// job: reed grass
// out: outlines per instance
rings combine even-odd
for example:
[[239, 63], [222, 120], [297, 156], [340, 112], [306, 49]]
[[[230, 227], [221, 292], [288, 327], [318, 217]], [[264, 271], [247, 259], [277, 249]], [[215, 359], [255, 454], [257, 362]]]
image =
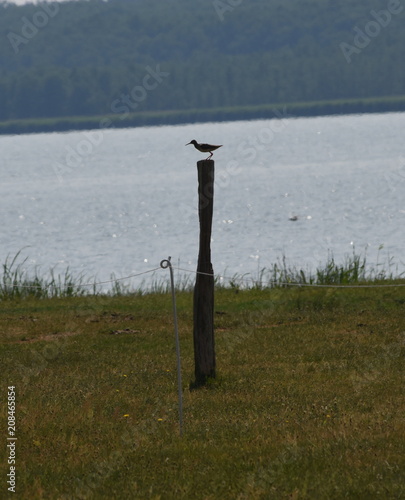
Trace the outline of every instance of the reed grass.
[[[85, 280], [85, 275], [81, 274], [74, 276], [68, 267], [62, 274], [56, 274], [55, 268], [51, 268], [49, 272], [49, 277], [41, 276], [37, 267], [30, 275], [26, 268], [28, 257], [20, 260], [22, 249], [12, 258], [8, 254], [2, 267], [3, 270], [0, 281], [0, 300], [6, 300], [19, 299], [31, 297], [40, 298], [65, 297], [82, 296], [89, 292], [84, 286]], [[97, 293], [97, 288], [95, 284], [91, 289], [93, 293]]]
[[[296, 285], [349, 285], [378, 283], [400, 279], [404, 276], [405, 272], [399, 272], [398, 268], [393, 259], [389, 258], [386, 264], [379, 262], [378, 254], [375, 268], [367, 264], [367, 252], [358, 255], [354, 248], [352, 254], [345, 256], [343, 263], [336, 262], [333, 253], [329, 251], [325, 265], [317, 267], [314, 271], [309, 268], [304, 269], [289, 263], [284, 256], [268, 268], [259, 268], [255, 277], [248, 274], [240, 275], [236, 274], [230, 279], [217, 280], [217, 285], [239, 289], [244, 288], [254, 288], [261, 289], [285, 287]], [[379, 251], [384, 247], [380, 246]]]
[[[137, 287], [111, 273], [110, 287], [107, 289], [93, 277], [88, 277], [83, 273], [75, 276], [68, 267], [63, 273], [57, 273], [54, 267], [46, 274], [41, 274], [38, 267], [30, 273], [27, 268], [28, 257], [22, 258], [22, 249], [13, 257], [7, 256], [3, 265], [0, 280], [0, 300], [8, 300], [29, 298], [76, 297], [90, 295], [100, 295], [122, 296], [132, 294], [159, 293], [170, 293], [170, 279], [154, 273], [151, 280], [144, 279]], [[352, 285], [364, 283], [379, 283], [402, 278], [405, 274], [398, 271], [398, 267], [390, 258], [386, 264], [378, 262], [374, 268], [367, 265], [367, 254], [360, 255], [353, 250], [352, 254], [346, 256], [343, 263], [337, 263], [332, 252], [329, 253], [325, 264], [313, 270], [300, 268], [287, 262], [285, 255], [268, 268], [258, 269], [255, 276], [250, 273], [238, 274], [227, 277], [226, 273], [215, 276], [215, 288], [248, 289], [263, 289], [303, 285]], [[176, 291], [190, 291], [194, 288], [195, 277], [194, 273], [186, 274], [180, 270], [176, 275]]]

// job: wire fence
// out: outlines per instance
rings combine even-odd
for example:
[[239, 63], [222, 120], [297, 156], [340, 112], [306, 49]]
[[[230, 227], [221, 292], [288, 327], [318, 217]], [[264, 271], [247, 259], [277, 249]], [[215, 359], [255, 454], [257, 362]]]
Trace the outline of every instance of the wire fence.
[[[85, 288], [90, 287], [95, 287], [109, 284], [113, 284], [117, 282], [127, 281], [133, 278], [152, 273], [161, 270], [160, 266], [152, 269], [137, 273], [131, 274], [127, 276], [119, 278], [112, 278], [108, 280], [98, 281], [94, 281], [86, 283], [80, 283], [76, 286]], [[54, 287], [55, 285], [54, 283], [37, 285], [27, 285], [16, 283], [5, 284], [10, 287], [32, 289], [41, 289], [45, 287]], [[3, 284], [4, 282], [4, 276], [3, 278]]]
[[[299, 281], [294, 281], [293, 279], [281, 280], [266, 279], [262, 277], [246, 277], [246, 275], [238, 276], [228, 276], [225, 274], [205, 273], [177, 266], [171, 267], [178, 272], [186, 274], [180, 275], [180, 281], [185, 276], [197, 276], [197, 274], [213, 276], [216, 284], [220, 286], [226, 286], [227, 282], [231, 287], [260, 288], [293, 287], [351, 289], [360, 288], [396, 288], [405, 287], [405, 283], [374, 283], [365, 279], [364, 282], [350, 284], [328, 283], [322, 283]], [[160, 266], [143, 271], [116, 278], [116, 277], [106, 280], [86, 282], [84, 283], [80, 282], [76, 284], [76, 289], [94, 288], [110, 285], [116, 286], [119, 283], [129, 282], [132, 279], [163, 271], [162, 267]], [[57, 284], [56, 282], [36, 284], [34, 283], [30, 284], [18, 282], [15, 278], [7, 280], [7, 276], [3, 275], [0, 285], [0, 290], [4, 291], [10, 289], [42, 289], [69, 286], [62, 283]]]
[[[354, 284], [350, 285], [340, 284], [327, 284], [309, 283], [305, 283], [290, 281], [268, 280], [262, 285], [265, 287], [302, 287], [325, 288], [366, 288], [401, 287], [405, 287], [405, 283], [385, 284]], [[174, 267], [176, 270], [196, 275], [199, 274], [203, 274], [213, 276], [216, 281], [227, 281], [231, 282], [238, 281], [249, 284], [261, 284], [253, 278], [235, 277], [231, 277], [220, 274], [216, 275], [216, 274], [203, 273], [179, 267]]]

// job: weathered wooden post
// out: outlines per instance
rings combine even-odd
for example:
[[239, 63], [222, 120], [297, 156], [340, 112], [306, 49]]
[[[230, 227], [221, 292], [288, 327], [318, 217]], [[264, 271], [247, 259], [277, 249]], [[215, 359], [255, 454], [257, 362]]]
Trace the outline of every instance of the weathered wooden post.
[[202, 160], [197, 162], [198, 178], [198, 205], [200, 228], [199, 250], [196, 281], [194, 291], [194, 328], [193, 332], [195, 364], [195, 386], [202, 386], [211, 378], [215, 378], [216, 372], [214, 331], [214, 279], [211, 261], [211, 239], [213, 212], [214, 180], [214, 160]]

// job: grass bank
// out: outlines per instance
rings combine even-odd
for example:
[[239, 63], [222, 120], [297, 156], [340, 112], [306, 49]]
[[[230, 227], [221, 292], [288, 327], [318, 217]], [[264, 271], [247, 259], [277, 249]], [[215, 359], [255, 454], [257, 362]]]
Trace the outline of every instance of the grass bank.
[[16, 134], [50, 132], [60, 132], [72, 130], [83, 130], [105, 128], [117, 128], [164, 125], [173, 125], [189, 123], [263, 119], [282, 117], [305, 117], [346, 114], [396, 112], [405, 111], [405, 96], [390, 96], [375, 98], [361, 98], [308, 102], [276, 103], [253, 106], [220, 107], [216, 108], [157, 111], [131, 113], [126, 116], [118, 114], [108, 114], [100, 116], [79, 116], [48, 118], [19, 119], [0, 122], [0, 134]]
[[404, 398], [405, 288], [275, 288], [246, 290], [235, 288], [217, 288], [215, 321], [218, 379], [208, 388], [189, 392], [189, 383], [193, 381], [192, 292], [178, 292], [177, 300], [182, 357], [184, 393], [184, 436], [179, 438], [178, 427], [175, 349], [170, 295], [163, 293], [125, 295], [10, 299], [0, 303], [1, 411], [4, 444], [0, 464], [0, 498], [7, 498], [6, 409], [7, 386], [16, 386], [16, 490], [18, 498], [37, 499], [115, 498], [142, 499], [340, 499], [405, 498], [405, 402]]
[[[170, 280], [166, 272], [166, 279], [155, 272], [163, 270], [159, 267], [139, 274], [143, 275], [148, 274], [150, 279], [144, 280], [137, 286], [132, 285], [129, 278], [117, 278], [113, 273], [109, 280], [101, 282], [84, 274], [74, 275], [68, 267], [61, 273], [52, 268], [46, 273], [37, 267], [29, 269], [27, 264], [28, 258], [22, 256], [23, 248], [12, 257], [8, 255], [1, 267], [0, 280], [0, 301], [30, 298], [55, 298], [106, 295], [118, 296], [131, 294], [160, 293], [170, 291]], [[269, 267], [259, 268], [256, 273], [235, 274], [231, 276], [215, 275], [216, 288], [249, 289], [264, 289], [291, 286], [324, 285], [337, 285], [382, 284], [402, 278], [405, 273], [400, 271], [404, 264], [396, 262], [390, 257], [387, 262], [380, 262], [379, 253], [383, 246], [378, 251], [376, 264], [372, 266], [367, 263], [367, 248], [363, 254], [357, 254], [354, 248], [351, 255], [347, 254], [341, 264], [335, 260], [333, 253], [329, 252], [325, 264], [313, 270], [308, 268], [304, 269], [288, 262], [284, 255]], [[194, 286], [194, 271], [185, 272], [182, 268], [176, 268], [176, 290], [181, 291], [192, 291]]]

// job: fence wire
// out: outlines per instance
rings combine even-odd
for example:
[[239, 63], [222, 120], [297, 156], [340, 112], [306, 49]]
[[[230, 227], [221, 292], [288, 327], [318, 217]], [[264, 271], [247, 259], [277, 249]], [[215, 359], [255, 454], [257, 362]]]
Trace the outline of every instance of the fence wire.
[[[330, 284], [306, 283], [290, 281], [267, 280], [256, 280], [252, 278], [229, 276], [223, 274], [207, 273], [192, 270], [173, 265], [173, 269], [189, 274], [195, 275], [199, 274], [213, 277], [218, 282], [224, 281], [244, 283], [261, 287], [295, 287], [318, 288], [338, 288], [342, 289], [365, 288], [394, 288], [405, 287], [405, 283], [392, 283], [386, 284], [382, 283], [376, 284]], [[141, 276], [157, 272], [162, 270], [161, 266], [144, 271], [135, 273], [119, 278], [112, 278], [108, 280], [96, 281], [85, 283], [78, 283], [77, 288], [95, 287], [129, 280]], [[0, 287], [6, 288], [40, 289], [56, 287], [55, 283], [36, 285], [24, 285], [16, 283], [4, 283], [4, 280], [2, 286], [0, 283]]]
[[[271, 286], [269, 285], [284, 287], [292, 286], [293, 287], [303, 287], [326, 288], [376, 288], [399, 287], [405, 287], [405, 283], [389, 284], [357, 284], [359, 285], [332, 284], [301, 283], [291, 281], [285, 282], [270, 280], [262, 284], [260, 282], [260, 286]], [[175, 269], [195, 275], [200, 274], [214, 277], [214, 279], [220, 280], [245, 282], [249, 284], [255, 283], [254, 278], [232, 277], [228, 277], [222, 274], [217, 275], [210, 273], [205, 273], [191, 270], [179, 267], [174, 267]]]

